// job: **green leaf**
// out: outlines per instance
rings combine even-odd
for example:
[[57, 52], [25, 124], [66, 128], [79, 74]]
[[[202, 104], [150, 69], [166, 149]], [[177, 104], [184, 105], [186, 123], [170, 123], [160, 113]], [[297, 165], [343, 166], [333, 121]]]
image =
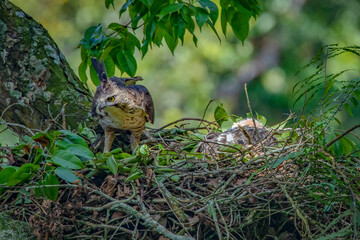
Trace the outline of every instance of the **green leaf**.
[[143, 43], [141, 49], [142, 57], [143, 59], [146, 54], [147, 53], [149, 44], [147, 40], [146, 39]]
[[126, 28], [122, 25], [118, 23], [113, 23], [115, 22], [111, 23], [110, 23], [107, 28], [112, 30], [115, 31], [120, 31], [125, 29]]
[[186, 31], [186, 23], [181, 15], [177, 14], [172, 14], [170, 20], [171, 24], [173, 27], [174, 35], [178, 37], [182, 42], [182, 44], [184, 40], [184, 36]]
[[124, 34], [124, 42], [125, 40], [124, 50], [131, 52], [131, 54], [134, 54], [135, 48], [136, 47], [139, 51], [141, 48], [141, 44], [137, 37], [131, 33], [130, 32], [126, 32], [126, 34]]
[[216, 28], [215, 28], [214, 24], [209, 21], [207, 23], [213, 31], [217, 37], [220, 42], [221, 42], [221, 39], [217, 32]]
[[139, 0], [149, 9], [151, 9], [152, 6], [154, 2], [154, 0]]
[[100, 85], [100, 81], [98, 76], [93, 66], [91, 64], [90, 69], [90, 76], [92, 81], [95, 86], [96, 86]]
[[198, 7], [196, 9], [196, 13], [195, 18], [198, 25], [200, 29], [201, 29], [203, 25], [207, 22], [209, 18], [209, 14], [205, 9]]
[[242, 145], [238, 144], [227, 144], [227, 146], [223, 145], [220, 145], [218, 149], [218, 151], [222, 152], [231, 153], [235, 153], [240, 152], [236, 149], [244, 150], [246, 148]]
[[51, 162], [60, 166], [72, 169], [80, 169], [84, 168], [84, 166], [80, 159], [78, 157], [71, 153], [67, 151], [63, 150], [58, 150], [51, 159]]
[[126, 11], [127, 7], [135, 0], [128, 0], [121, 8], [119, 14], [119, 18], [120, 18], [122, 14]]
[[163, 28], [161, 21], [156, 27], [154, 32], [153, 43], [157, 45], [159, 47], [161, 46], [162, 42], [163, 39], [166, 32], [165, 31], [164, 26]]
[[117, 154], [113, 153], [114, 150], [110, 152], [112, 153], [115, 155], [116, 159], [123, 159], [132, 157], [133, 156], [128, 153], [125, 153], [125, 152]]
[[359, 104], [356, 98], [355, 97], [351, 97], [350, 100], [352, 104], [353, 104], [355, 108], [358, 107]]
[[[51, 200], [56, 201], [56, 200], [58, 196], [59, 190], [59, 186], [55, 186], [53, 187], [44, 187], [44, 193], [45, 197], [46, 197]], [[45, 180], [41, 183], [44, 183], [41, 185], [58, 185], [60, 184], [56, 176], [52, 174], [47, 174]]]
[[131, 76], [132, 78], [135, 74], [137, 69], [137, 65], [136, 60], [132, 54], [128, 51], [125, 51], [123, 50], [118, 52], [117, 57], [118, 62], [121, 67], [121, 69]]
[[210, 11], [210, 18], [213, 24], [215, 24], [217, 20], [218, 16], [218, 9], [217, 5], [213, 2], [209, 0], [199, 0], [200, 5], [205, 9], [207, 7]]
[[268, 164], [273, 168], [276, 168], [285, 161], [291, 159], [293, 159], [300, 155], [302, 152], [302, 150], [298, 152], [293, 152], [289, 154], [282, 158], [278, 158]]
[[149, 22], [147, 22], [149, 23], [144, 26], [144, 31], [146, 38], [147, 39], [151, 40], [153, 37], [156, 25], [154, 21], [153, 20]]
[[222, 31], [224, 35], [225, 36], [226, 36], [227, 30], [227, 25], [229, 17], [228, 18], [227, 8], [223, 7], [222, 6], [221, 13], [221, 25]]
[[89, 42], [91, 37], [92, 37], [94, 33], [98, 28], [98, 26], [92, 26], [90, 27], [85, 31], [84, 36], [84, 40], [88, 42]]
[[65, 138], [63, 140], [73, 144], [78, 144], [82, 145], [86, 147], [88, 147], [86, 140], [80, 136], [70, 131], [66, 130], [60, 130], [59, 132], [65, 135]]
[[89, 39], [89, 44], [90, 48], [92, 48], [97, 45], [99, 44], [105, 39], [105, 35], [102, 34], [102, 24], [99, 24], [94, 30], [91, 35]]
[[56, 146], [58, 146], [60, 150], [61, 148], [62, 150], [71, 145], [71, 144], [73, 144], [68, 141], [57, 140], [56, 142]]
[[125, 180], [125, 182], [133, 181], [134, 180], [138, 179], [143, 176], [143, 172], [140, 170], [138, 170], [134, 172], [129, 175]]
[[357, 100], [359, 100], [360, 102], [360, 90], [355, 90], [354, 93], [355, 97], [356, 95]]
[[83, 46], [81, 46], [80, 51], [81, 56], [81, 60], [86, 62], [88, 59], [89, 50]]
[[33, 161], [31, 162], [35, 165], [38, 165], [40, 161], [43, 156], [47, 156], [45, 155], [43, 155], [43, 148], [38, 148], [40, 149], [35, 150], [35, 156]]
[[105, 5], [108, 10], [111, 4], [113, 7], [114, 9], [115, 7], [114, 6], [114, 2], [113, 4], [114, 0], [105, 0]]
[[345, 110], [348, 112], [351, 117], [353, 117], [353, 114], [349, 103], [345, 103], [344, 106]]
[[56, 175], [62, 179], [70, 183], [74, 183], [75, 181], [80, 180], [80, 178], [74, 174], [74, 172], [68, 168], [62, 167], [57, 167], [54, 172], [55, 172]]
[[146, 145], [141, 145], [138, 151], [138, 153], [144, 156], [148, 156], [149, 154], [149, 147]]
[[87, 147], [85, 147], [82, 145], [76, 144], [72, 144], [70, 145], [63, 150], [65, 150], [77, 156], [82, 160], [85, 161], [90, 160], [96, 157], [94, 156], [93, 152]]
[[106, 67], [107, 76], [110, 77], [114, 76], [115, 74], [115, 65], [111, 57], [109, 55], [108, 57], [104, 59], [104, 63]]
[[236, 37], [244, 43], [244, 41], [248, 35], [249, 31], [249, 21], [251, 17], [251, 13], [247, 10], [244, 7], [243, 10], [235, 13], [231, 20], [230, 24], [234, 33]]
[[118, 167], [116, 162], [113, 156], [111, 156], [106, 159], [106, 164], [109, 169], [112, 173], [114, 175], [116, 175], [118, 171]]
[[161, 9], [160, 13], [158, 15], [160, 21], [164, 16], [165, 16], [173, 12], [176, 12], [181, 9], [184, 5], [183, 3], [173, 3], [175, 4], [171, 4]]
[[214, 117], [217, 122], [221, 127], [222, 123], [223, 122], [228, 120], [228, 115], [225, 109], [224, 109], [222, 104], [217, 106], [214, 112]]
[[189, 32], [193, 34], [194, 33], [195, 25], [195, 24], [192, 18], [193, 13], [191, 9], [189, 7], [185, 6], [181, 9], [181, 15], [185, 21], [186, 23], [186, 27]]
[[88, 78], [87, 77], [86, 71], [87, 69], [87, 61], [82, 61], [79, 66], [78, 69], [79, 76], [82, 82], [85, 83], [86, 83]]
[[267, 120], [264, 116], [257, 114], [257, 119], [264, 127], [266, 124]]
[[345, 136], [340, 139], [339, 140], [342, 150], [343, 154], [348, 155], [354, 150], [356, 150], [356, 148], [354, 142], [349, 139], [349, 138]]
[[0, 184], [4, 184], [10, 181], [10, 178], [11, 180], [13, 176], [16, 171], [16, 168], [14, 167], [7, 167], [3, 169], [0, 172]]
[[178, 43], [178, 39], [176, 38], [172, 35], [167, 32], [165, 32], [164, 38], [165, 36], [165, 41], [172, 54], [173, 55], [174, 55], [174, 51]]
[[13, 176], [7, 183], [8, 186], [14, 186], [19, 183], [21, 182], [25, 182], [31, 179], [38, 170], [39, 168], [39, 166], [31, 163], [26, 163], [21, 166], [21, 167], [17, 169]]
[[169, 178], [175, 182], [179, 182], [180, 178], [180, 176], [178, 175], [174, 175]]

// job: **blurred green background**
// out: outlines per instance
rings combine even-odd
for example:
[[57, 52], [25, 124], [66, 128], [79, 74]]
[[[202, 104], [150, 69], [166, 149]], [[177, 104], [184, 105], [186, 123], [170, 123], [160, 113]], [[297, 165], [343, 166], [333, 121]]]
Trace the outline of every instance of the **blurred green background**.
[[[337, 43], [341, 46], [360, 44], [360, 0], [269, 0], [261, 1], [263, 12], [256, 21], [252, 20], [250, 34], [244, 45], [231, 34], [226, 39], [222, 36], [221, 44], [215, 35], [205, 28], [197, 34], [199, 39], [197, 49], [190, 38], [185, 41], [184, 46], [178, 46], [173, 57], [167, 47], [151, 49], [142, 61], [138, 55], [138, 74], [146, 80], [141, 83], [151, 91], [156, 109], [155, 128], [183, 117], [196, 117], [201, 118], [206, 106], [211, 99], [216, 98], [223, 102], [228, 113], [243, 116], [249, 112], [243, 87], [246, 82], [252, 109], [267, 118], [270, 125], [278, 123], [291, 111], [295, 112], [302, 108], [301, 104], [293, 106], [294, 97], [292, 90], [294, 84], [309, 74], [310, 69], [295, 75], [299, 68], [307, 64], [323, 45]], [[101, 22], [105, 25], [118, 20], [118, 11], [124, 1], [115, 1], [117, 9], [106, 10], [103, 0], [12, 0], [12, 2], [21, 8], [45, 27], [57, 43], [76, 73], [80, 62], [80, 52], [76, 47], [86, 29]], [[329, 62], [328, 71], [333, 72], [350, 68], [359, 70], [360, 60], [354, 55], [346, 54]], [[346, 114], [339, 114], [338, 118], [348, 124], [358, 121], [360, 111], [354, 111], [355, 116], [351, 118]], [[208, 119], [213, 120], [212, 116], [215, 105], [212, 105], [207, 114]], [[95, 86], [90, 86], [93, 91]]]

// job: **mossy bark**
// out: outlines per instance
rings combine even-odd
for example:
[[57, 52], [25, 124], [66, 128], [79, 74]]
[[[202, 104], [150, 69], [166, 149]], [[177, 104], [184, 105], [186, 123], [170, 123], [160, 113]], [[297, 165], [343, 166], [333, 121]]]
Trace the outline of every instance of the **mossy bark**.
[[[52, 127], [60, 127], [63, 122], [62, 116], [54, 121], [55, 117], [60, 113], [63, 106], [67, 103], [65, 110], [66, 126], [69, 128], [76, 128], [80, 122], [87, 122], [90, 116], [91, 93], [78, 78], [70, 67], [65, 58], [45, 28], [17, 7], [7, 0], [0, 0], [0, 115], [6, 122], [21, 124], [31, 129], [38, 129], [42, 130]], [[22, 127], [13, 129], [18, 133], [23, 132]]]

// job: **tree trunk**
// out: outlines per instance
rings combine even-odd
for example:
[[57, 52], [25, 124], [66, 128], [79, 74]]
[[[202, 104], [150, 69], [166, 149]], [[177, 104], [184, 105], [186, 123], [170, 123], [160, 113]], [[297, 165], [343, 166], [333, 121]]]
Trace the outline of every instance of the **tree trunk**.
[[66, 128], [77, 128], [78, 123], [88, 121], [90, 114], [90, 110], [91, 94], [85, 85], [80, 81], [71, 68], [53, 40], [49, 35], [46, 29], [25, 13], [7, 0], [0, 0], [0, 7], [0, 115], [10, 126], [14, 126], [14, 131], [21, 134], [26, 128], [15, 127], [17, 123], [25, 126], [30, 129], [35, 129], [44, 130], [52, 127], [57, 128], [62, 127], [66, 121]]

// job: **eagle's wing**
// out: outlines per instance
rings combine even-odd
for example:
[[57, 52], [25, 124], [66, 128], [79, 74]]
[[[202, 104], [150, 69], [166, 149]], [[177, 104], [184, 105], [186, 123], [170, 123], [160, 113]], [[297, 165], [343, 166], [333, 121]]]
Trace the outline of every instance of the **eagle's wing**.
[[136, 82], [139, 81], [143, 80], [144, 79], [140, 76], [135, 77], [131, 78], [119, 78], [115, 76], [114, 76], [110, 78], [113, 82], [116, 82], [118, 86], [127, 86], [136, 85]]
[[141, 85], [132, 85], [128, 87], [127, 87], [130, 91], [131, 89], [132, 95], [135, 97], [135, 101], [141, 104], [142, 109], [147, 113], [149, 117], [147, 120], [147, 121], [151, 121], [149, 122], [154, 123], [154, 104], [151, 96], [147, 88]]

